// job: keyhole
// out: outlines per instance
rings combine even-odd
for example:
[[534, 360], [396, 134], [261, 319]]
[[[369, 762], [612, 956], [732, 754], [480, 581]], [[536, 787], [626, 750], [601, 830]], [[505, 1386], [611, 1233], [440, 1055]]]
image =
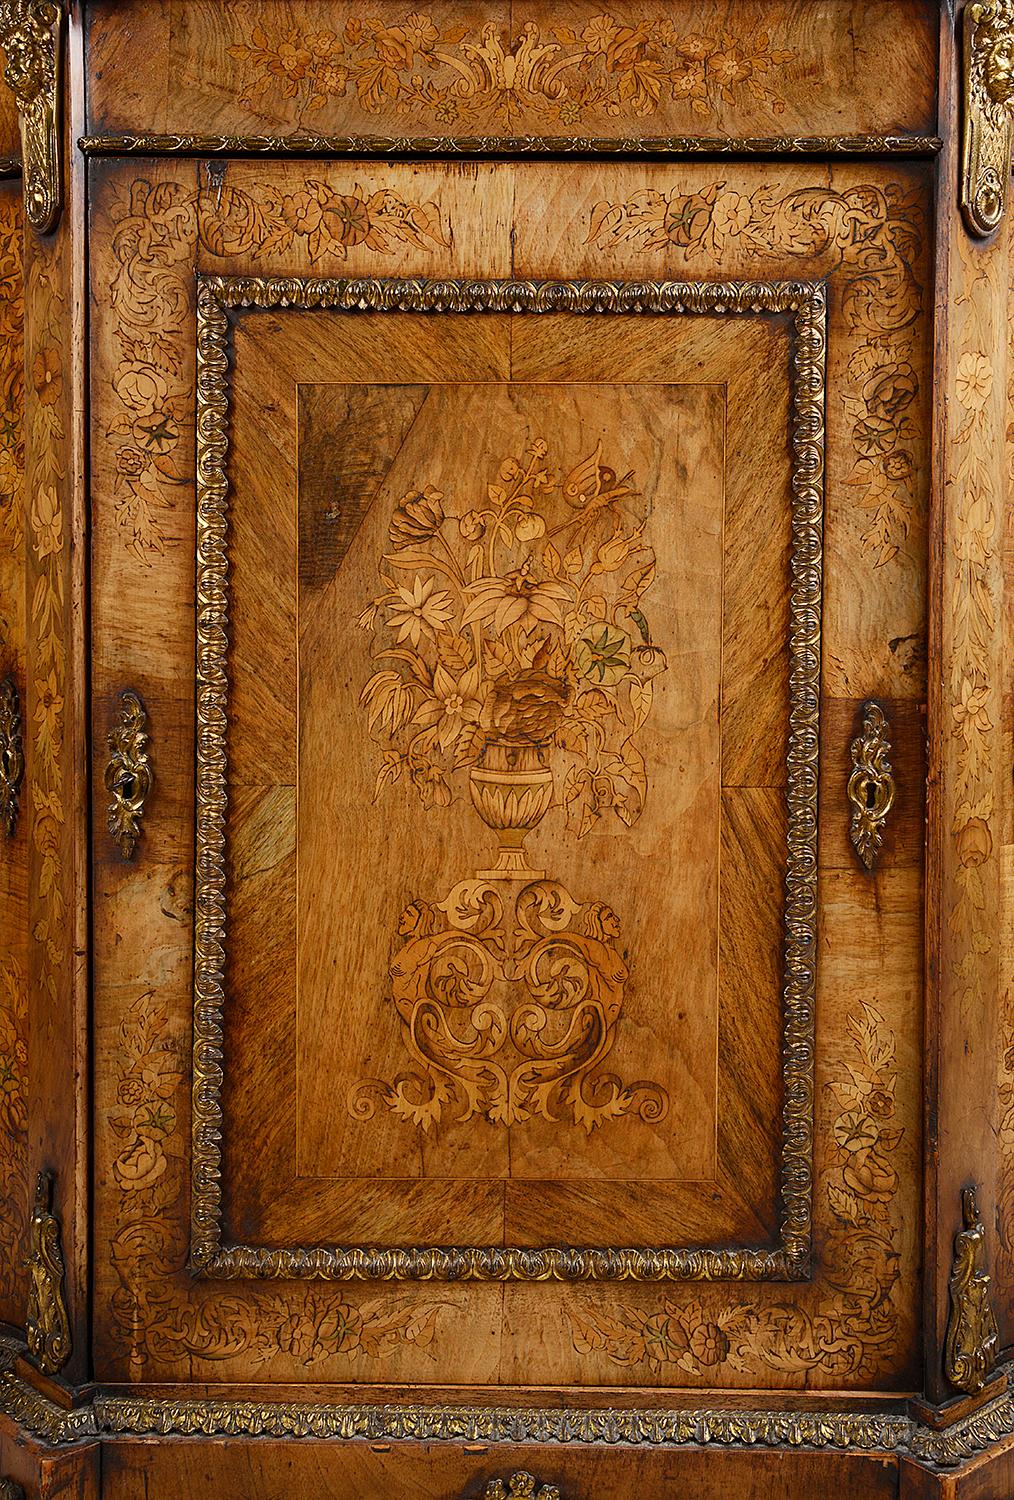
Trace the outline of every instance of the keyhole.
[[124, 799], [129, 802], [133, 800], [135, 795], [135, 777], [131, 774], [127, 774], [122, 777], [120, 784], [121, 793]]
[[875, 811], [877, 804], [877, 790], [875, 786], [872, 782], [868, 782], [866, 786], [866, 806], [868, 811]]

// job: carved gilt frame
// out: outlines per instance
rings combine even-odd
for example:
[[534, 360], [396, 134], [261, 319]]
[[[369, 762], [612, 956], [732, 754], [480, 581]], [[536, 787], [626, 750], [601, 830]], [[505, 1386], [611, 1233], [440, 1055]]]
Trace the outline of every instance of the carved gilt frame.
[[[801, 1280], [810, 1275], [817, 880], [817, 817], [825, 420], [826, 290], [819, 281], [688, 282], [460, 281], [203, 277], [198, 278], [197, 345], [197, 772], [191, 1232], [191, 1268], [196, 1275], [224, 1278], [567, 1280]], [[788, 826], [784, 924], [781, 1171], [779, 1240], [774, 1248], [423, 1246], [419, 1247], [331, 1246], [279, 1248], [223, 1243], [221, 1170], [223, 1050], [227, 918], [225, 860], [227, 798], [228, 624], [228, 463], [231, 311], [275, 308], [392, 314], [546, 313], [733, 317], [790, 314], [794, 328], [790, 366], [792, 486], [787, 793]]]

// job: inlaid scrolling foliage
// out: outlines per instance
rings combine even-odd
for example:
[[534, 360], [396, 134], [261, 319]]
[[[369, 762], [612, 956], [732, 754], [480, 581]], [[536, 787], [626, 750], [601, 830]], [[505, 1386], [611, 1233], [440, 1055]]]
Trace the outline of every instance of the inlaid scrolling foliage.
[[[0, 544], [19, 556], [23, 547], [25, 446], [24, 441], [24, 317], [22, 226], [13, 204], [5, 202], [0, 210]], [[0, 627], [6, 635], [8, 625], [0, 614]]]
[[351, 14], [342, 28], [277, 27], [262, 17], [227, 51], [243, 68], [241, 104], [254, 109], [265, 96], [294, 101], [300, 111], [312, 113], [347, 97], [368, 113], [422, 113], [447, 130], [493, 115], [510, 125], [555, 123], [572, 126], [592, 115], [643, 118], [653, 114], [669, 99], [685, 105], [689, 114], [708, 119], [746, 96], [778, 115], [786, 107], [777, 87], [778, 71], [795, 59], [795, 52], [773, 46], [768, 32], [719, 27], [690, 31], [667, 19], [623, 23], [607, 12], [590, 16], [583, 27], [520, 21], [515, 39], [497, 24], [438, 26], [428, 12], [414, 11], [392, 24], [361, 14]]
[[399, 931], [406, 942], [391, 964], [388, 985], [416, 1071], [354, 1088], [348, 1104], [358, 1118], [369, 1119], [378, 1101], [426, 1131], [453, 1099], [463, 1120], [478, 1116], [511, 1127], [534, 1117], [569, 1119], [588, 1130], [632, 1111], [651, 1121], [665, 1117], [666, 1092], [651, 1082], [628, 1083], [599, 1070], [612, 1048], [629, 972], [616, 911], [602, 901], [576, 901], [565, 886], [528, 866], [524, 842], [558, 798], [578, 839], [613, 816], [629, 828], [641, 815], [648, 789], [647, 769], [636, 740], [651, 712], [654, 678], [667, 667], [665, 652], [653, 642], [642, 602], [655, 577], [655, 555], [645, 536], [645, 503], [634, 474], [606, 463], [601, 438], [590, 452], [563, 458], [537, 437], [524, 453], [508, 455], [478, 494], [456, 476], [452, 493], [416, 482], [394, 510], [379, 576], [386, 587], [362, 610], [359, 625], [376, 630], [378, 667], [361, 692], [370, 727], [385, 743], [375, 791], [402, 780], [426, 809], [448, 806], [453, 781], [466, 776], [473, 807], [500, 841], [496, 865], [458, 883], [443, 902], [415, 899], [402, 914]]
[[120, 1024], [115, 1106], [107, 1122], [119, 1146], [111, 1170], [120, 1191], [110, 1256], [118, 1284], [111, 1303], [113, 1332], [129, 1354], [132, 1379], [152, 1360], [189, 1364], [193, 1359], [224, 1360], [239, 1357], [259, 1367], [284, 1357], [312, 1367], [337, 1358], [385, 1358], [406, 1342], [424, 1348], [433, 1341], [441, 1305], [388, 1295], [353, 1303], [334, 1288], [290, 1300], [282, 1293], [256, 1290], [241, 1297], [196, 1291], [191, 1298], [176, 1282], [186, 1263], [186, 1247], [178, 1235], [185, 1204], [184, 1165], [188, 1063], [184, 1041], [174, 1034], [168, 1004], [148, 990], [127, 1009]]
[[63, 455], [66, 434], [63, 396], [64, 338], [69, 312], [53, 271], [45, 257], [36, 254], [31, 267], [30, 290], [34, 310], [32, 346], [28, 349], [27, 432], [34, 458], [33, 492], [28, 505], [29, 547], [32, 561], [29, 606], [33, 647], [30, 659], [27, 736], [31, 744], [30, 825], [32, 846], [35, 920], [31, 934], [44, 955], [38, 977], [51, 1002], [57, 1000], [57, 970], [64, 964], [67, 911], [65, 891], [63, 843], [65, 812], [63, 750], [65, 727], [66, 662], [64, 614], [66, 530], [62, 491], [66, 473]]
[[212, 254], [221, 257], [245, 254], [256, 260], [293, 251], [313, 266], [346, 260], [349, 250], [358, 247], [380, 254], [391, 254], [399, 244], [430, 250], [448, 247], [436, 202], [412, 203], [387, 187], [371, 192], [357, 185], [344, 194], [322, 180], [308, 179], [300, 191], [286, 194], [267, 188], [258, 196], [223, 182], [213, 183], [201, 196], [200, 234], [202, 246]]
[[119, 412], [105, 432], [116, 462], [113, 484], [115, 515], [130, 550], [143, 561], [165, 550], [164, 514], [172, 486], [186, 484], [193, 467], [193, 394], [182, 339], [191, 321], [196, 238], [196, 193], [179, 182], [152, 183], [140, 178], [118, 189], [109, 209], [115, 226], [111, 240], [115, 270], [108, 294], [119, 357], [112, 381]]
[[894, 1354], [897, 1314], [892, 1295], [900, 1277], [900, 1213], [895, 1201], [899, 1181], [894, 1159], [904, 1132], [895, 1124], [897, 1077], [895, 1037], [874, 1005], [864, 1004], [847, 1017], [851, 1054], [826, 1089], [837, 1111], [828, 1136], [828, 1154], [820, 1179], [832, 1227], [826, 1243], [823, 1277], [829, 1285], [811, 1308], [801, 1302], [766, 1304], [757, 1299], [714, 1307], [699, 1300], [666, 1299], [658, 1312], [619, 1308], [609, 1313], [596, 1307], [570, 1314], [574, 1348], [580, 1353], [602, 1352], [621, 1366], [647, 1365], [656, 1372], [669, 1365], [697, 1377], [720, 1379], [721, 1368], [760, 1376], [765, 1371], [818, 1371], [833, 1377], [870, 1377], [889, 1369]]
[[193, 389], [186, 333], [192, 345], [193, 279], [198, 236], [206, 252], [218, 256], [246, 254], [256, 257], [294, 249], [313, 263], [343, 260], [354, 246], [389, 255], [400, 243], [422, 248], [445, 248], [447, 241], [436, 203], [410, 203], [388, 188], [369, 193], [358, 187], [343, 195], [321, 181], [309, 180], [298, 194], [275, 194], [269, 189], [259, 198], [211, 175], [199, 191], [182, 182], [153, 182], [140, 178], [117, 189], [109, 210], [115, 227], [111, 247], [116, 269], [108, 295], [119, 356], [112, 382], [120, 411], [105, 432], [114, 457], [114, 514], [132, 553], [149, 562], [166, 548], [165, 515], [174, 487], [191, 482], [193, 469]]
[[28, 1212], [27, 1111], [28, 1084], [27, 1069], [27, 980], [22, 968], [14, 957], [6, 955], [0, 963], [0, 1130], [3, 1146], [0, 1156], [0, 1262], [4, 1266], [8, 1289], [23, 1294], [25, 1285], [24, 1247]]
[[830, 272], [840, 268], [848, 274], [842, 290], [842, 310], [850, 347], [846, 384], [841, 397], [849, 426], [852, 452], [848, 483], [866, 517], [861, 548], [877, 567], [892, 561], [914, 524], [917, 423], [912, 411], [920, 393], [913, 331], [922, 308], [923, 290], [917, 275], [923, 244], [923, 213], [918, 195], [898, 185], [862, 185], [838, 191], [818, 185], [786, 194], [765, 185], [747, 196], [718, 181], [692, 191], [645, 188], [623, 201], [596, 203], [591, 210], [587, 242], [605, 253], [617, 247], [680, 258], [689, 263], [706, 258], [719, 263], [733, 253], [751, 257], [828, 257]]

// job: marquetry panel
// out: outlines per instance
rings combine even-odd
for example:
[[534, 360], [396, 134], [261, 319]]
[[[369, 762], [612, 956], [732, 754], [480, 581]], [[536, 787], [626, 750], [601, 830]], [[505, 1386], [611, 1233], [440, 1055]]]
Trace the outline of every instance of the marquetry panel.
[[[24, 304], [20, 184], [15, 181], [0, 186], [0, 497], [0, 680], [11, 685], [20, 726], [14, 730], [6, 717], [3, 735], [17, 734], [23, 747], [20, 784], [15, 764], [8, 760], [13, 779], [4, 781], [5, 815], [0, 822], [0, 1269], [0, 1318], [19, 1327], [24, 1323], [27, 1285], [24, 1251], [28, 1214], [27, 1132], [28, 957], [27, 876], [27, 790], [23, 781], [25, 673]], [[52, 372], [41, 364], [31, 374], [43, 386]]]
[[[152, 715], [156, 792], [135, 863], [97, 841], [96, 1022], [96, 1291], [114, 1310], [95, 1347], [105, 1377], [497, 1384], [621, 1385], [893, 1387], [912, 1372], [916, 1308], [921, 1065], [922, 731], [928, 333], [927, 171], [922, 167], [631, 167], [498, 166], [494, 173], [317, 163], [318, 203], [390, 192], [405, 204], [433, 205], [441, 231], [384, 247], [353, 236], [323, 259], [315, 211], [288, 201], [309, 185], [289, 164], [209, 173], [194, 163], [105, 164], [96, 174], [94, 228], [95, 707], [104, 742], [124, 686], [138, 690]], [[372, 800], [397, 747], [368, 692], [389, 603], [358, 627], [384, 583], [379, 560], [434, 545], [436, 508], [457, 521], [460, 487], [481, 489], [536, 425], [563, 480], [604, 446], [589, 471], [677, 504], [696, 562], [688, 568], [656, 497], [644, 522], [657, 573], [638, 602], [650, 637], [627, 636], [666, 654], [641, 731], [651, 772], [640, 818], [579, 839], [553, 808], [524, 839], [529, 854], [579, 902], [612, 906], [629, 970], [607, 1069], [624, 1085], [662, 1085], [677, 1132], [626, 1109], [587, 1132], [573, 1117], [497, 1126], [448, 1098], [427, 1131], [388, 1107], [400, 1076], [417, 1071], [393, 997], [392, 960], [430, 933], [410, 928], [462, 878], [493, 865], [496, 839], [471, 802], [467, 762], [431, 779], [425, 808], [406, 768]], [[334, 1246], [518, 1245], [775, 1246], [778, 1232], [789, 627], [792, 321], [779, 313], [365, 312], [275, 305], [228, 309], [229, 369], [212, 338], [202, 348], [204, 537], [219, 482], [215, 414], [228, 409], [229, 600], [224, 1041], [220, 1082], [199, 1025], [198, 1141], [221, 1104], [222, 1243], [264, 1248], [211, 1261], [235, 1280], [188, 1277], [194, 806], [196, 283], [195, 264], [208, 276], [499, 276], [828, 282], [827, 401], [812, 1283], [609, 1285], [245, 1281], [244, 1267], [347, 1275]], [[641, 960], [653, 907], [623, 897], [678, 820], [704, 831], [684, 855], [693, 916], [682, 1018]], [[874, 882], [848, 841], [849, 746], [871, 695], [888, 713], [899, 794]], [[661, 242], [626, 234], [625, 206], [649, 191], [663, 204]], [[653, 801], [662, 725], [687, 748], [671, 791]], [[214, 1251], [217, 1204], [206, 1196], [198, 1161], [197, 1245]], [[349, 1087], [375, 1081], [374, 1116], [361, 1127], [348, 1109]], [[277, 236], [228, 244], [214, 229], [272, 220]], [[469, 228], [468, 191], [489, 196], [486, 238]], [[140, 245], [159, 243], [155, 299], [139, 271]], [[670, 900], [678, 882], [669, 857], [652, 884], [652, 903]], [[204, 719], [202, 775], [216, 768], [214, 720]], [[715, 730], [714, 641], [722, 641], [720, 738]], [[676, 468], [645, 460], [663, 430]], [[214, 545], [198, 601], [216, 604]], [[715, 868], [726, 920], [713, 948]], [[636, 1158], [642, 1188], [610, 1166]], [[554, 1174], [525, 1175], [527, 1149]], [[718, 565], [724, 585], [718, 618], [710, 582]], [[725, 511], [720, 544], [704, 518]], [[610, 457], [610, 433], [631, 451]]]
[[[199, 501], [199, 797], [194, 1254], [220, 1274], [268, 1263], [268, 1251], [217, 1249], [218, 1136], [233, 1221], [264, 1222], [255, 1242], [376, 1246], [273, 1257], [296, 1274], [651, 1275], [780, 1274], [806, 1260], [809, 1172], [823, 345], [823, 291], [806, 283], [621, 291], [490, 283], [452, 294], [389, 283], [245, 283], [200, 286], [200, 409], [206, 487]], [[771, 463], [769, 546], [760, 553], [751, 472], [725, 455], [743, 451], [747, 423]], [[781, 1088], [785, 1097], [781, 1252], [757, 1239], [771, 1234]], [[753, 1089], [746, 1075], [755, 1052], [735, 1021], [740, 1007], [771, 1037]], [[223, 700], [216, 624], [231, 613], [231, 689]], [[753, 1182], [735, 1143], [756, 1133], [767, 1161]], [[226, 995], [224, 1108], [205, 1058], [218, 1054]], [[784, 1084], [774, 1076], [781, 991], [785, 994]], [[566, 379], [546, 379], [548, 350], [568, 350]], [[237, 309], [233, 379], [223, 365], [231, 308]], [[775, 656], [783, 669], [758, 689], [757, 667]], [[784, 978], [775, 966], [787, 883]], [[726, 913], [753, 911], [753, 944]], [[690, 1221], [688, 1249], [673, 1248], [672, 1223]], [[764, 1253], [698, 1253], [731, 1240]], [[277, 1143], [282, 1159], [246, 1149], [248, 1140]], [[217, 520], [229, 483], [229, 540]], [[230, 604], [216, 583], [228, 555]], [[270, 386], [275, 419], [265, 427], [263, 395]], [[342, 901], [323, 898], [341, 869]], [[461, 473], [462, 433], [476, 466]], [[751, 1131], [734, 1103], [751, 1098]], [[269, 995], [275, 1045], [261, 1021]], [[389, 313], [347, 316], [361, 302]], [[224, 883], [213, 874], [224, 834]], [[229, 736], [215, 743], [222, 706]]]
[[[387, 3], [362, 9], [328, 0], [267, 0], [226, 8], [211, 0], [150, 0], [132, 5], [130, 27], [123, 27], [116, 0], [100, 0], [89, 7], [90, 131], [134, 138], [155, 135], [242, 137], [289, 135], [429, 140], [432, 150], [440, 138], [545, 137], [560, 141], [684, 137], [832, 137], [935, 133], [936, 10], [929, 0], [826, 0], [798, 7], [765, 0], [732, 14], [722, 3], [616, 4], [604, 10], [597, 2], [464, 5], [446, 0], [422, 9]], [[891, 58], [890, 88], [885, 90], [881, 59]], [[148, 86], [153, 72], [163, 86]]]

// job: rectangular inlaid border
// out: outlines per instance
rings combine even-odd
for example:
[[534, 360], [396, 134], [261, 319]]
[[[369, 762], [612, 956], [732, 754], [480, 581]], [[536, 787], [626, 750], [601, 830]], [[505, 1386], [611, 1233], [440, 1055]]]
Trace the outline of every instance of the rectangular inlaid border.
[[[225, 1278], [568, 1280], [798, 1280], [809, 1275], [811, 1245], [817, 885], [817, 841], [826, 335], [826, 286], [814, 281], [703, 282], [467, 281], [223, 277], [197, 277], [197, 601], [196, 848], [191, 1229], [191, 1270], [200, 1275]], [[749, 315], [792, 313], [792, 526], [789, 663], [790, 708], [787, 759], [787, 854], [784, 935], [783, 1101], [779, 1241], [776, 1248], [440, 1246], [436, 1247], [316, 1246], [284, 1249], [222, 1243], [221, 1141], [225, 984], [228, 653], [228, 439], [230, 396], [230, 318], [232, 309], [333, 309], [341, 312], [466, 314]]]

